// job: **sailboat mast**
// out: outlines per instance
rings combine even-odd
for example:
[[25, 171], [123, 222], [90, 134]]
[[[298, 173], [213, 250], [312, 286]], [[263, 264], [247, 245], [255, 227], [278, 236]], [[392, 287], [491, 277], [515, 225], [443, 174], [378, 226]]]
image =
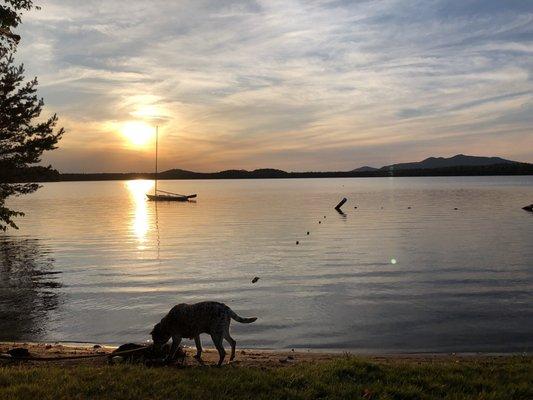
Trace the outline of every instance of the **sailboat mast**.
[[155, 178], [154, 195], [157, 195], [157, 184], [158, 166], [158, 126], [156, 126], [156, 144], [155, 148], [156, 152], [155, 163]]

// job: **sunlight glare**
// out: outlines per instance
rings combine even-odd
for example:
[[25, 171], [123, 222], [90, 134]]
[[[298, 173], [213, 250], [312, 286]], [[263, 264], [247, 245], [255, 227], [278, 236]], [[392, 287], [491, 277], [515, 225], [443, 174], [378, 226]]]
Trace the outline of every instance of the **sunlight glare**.
[[133, 180], [126, 182], [126, 186], [129, 192], [135, 208], [131, 225], [134, 234], [140, 244], [144, 243], [146, 240], [146, 236], [149, 230], [149, 218], [146, 198], [146, 194], [153, 188], [154, 182], [151, 180]]
[[151, 142], [154, 134], [154, 128], [146, 123], [139, 121], [130, 121], [123, 124], [121, 128], [121, 132], [129, 141], [131, 145], [139, 147], [143, 147]]

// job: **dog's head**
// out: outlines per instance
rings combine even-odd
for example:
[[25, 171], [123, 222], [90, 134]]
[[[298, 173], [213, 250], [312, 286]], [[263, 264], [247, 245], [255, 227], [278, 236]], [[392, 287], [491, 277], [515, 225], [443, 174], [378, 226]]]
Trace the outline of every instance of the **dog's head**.
[[154, 346], [156, 350], [160, 350], [165, 343], [170, 339], [171, 335], [167, 333], [166, 333], [161, 324], [162, 323], [157, 323], [151, 332], [151, 334]]

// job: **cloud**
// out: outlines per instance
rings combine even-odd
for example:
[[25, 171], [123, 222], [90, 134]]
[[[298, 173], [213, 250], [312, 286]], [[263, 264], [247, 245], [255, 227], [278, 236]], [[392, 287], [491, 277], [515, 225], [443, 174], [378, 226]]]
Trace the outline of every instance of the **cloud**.
[[[298, 170], [351, 169], [363, 164], [377, 165], [412, 160], [420, 156], [474, 153], [503, 156], [533, 162], [533, 153], [524, 151], [524, 146], [533, 147], [528, 110], [532, 101], [533, 4], [522, 1], [385, 0], [371, 1], [236, 1], [224, 0], [130, 2], [50, 0], [41, 10], [26, 15], [21, 31], [24, 39], [17, 58], [25, 62], [29, 75], [38, 75], [49, 112], [57, 112], [69, 131], [62, 143], [63, 151], [49, 154], [46, 159], [62, 170], [132, 170], [132, 157], [122, 155], [119, 133], [105, 129], [139, 116], [140, 109], [157, 108], [162, 114], [162, 166], [206, 170], [267, 166]], [[94, 164], [79, 162], [68, 154], [89, 155]], [[124, 161], [110, 155], [117, 149]], [[486, 138], [490, 146], [477, 145]]]

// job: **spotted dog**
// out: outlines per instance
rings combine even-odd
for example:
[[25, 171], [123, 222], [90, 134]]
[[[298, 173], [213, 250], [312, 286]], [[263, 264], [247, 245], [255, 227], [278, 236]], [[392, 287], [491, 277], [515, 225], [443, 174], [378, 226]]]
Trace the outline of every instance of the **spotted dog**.
[[257, 318], [243, 318], [239, 316], [226, 305], [218, 302], [202, 302], [194, 304], [179, 304], [173, 307], [166, 316], [164, 316], [160, 322], [155, 325], [151, 333], [155, 348], [160, 348], [172, 337], [172, 345], [170, 350], [169, 357], [173, 357], [178, 348], [182, 338], [194, 339], [197, 350], [195, 357], [200, 363], [202, 350], [200, 339], [200, 333], [209, 333], [219, 354], [219, 358], [218, 367], [222, 364], [226, 354], [222, 342], [224, 338], [231, 346], [231, 354], [230, 361], [235, 358], [235, 350], [236, 342], [230, 335], [229, 331], [231, 319], [241, 323], [251, 323], [257, 320]]

